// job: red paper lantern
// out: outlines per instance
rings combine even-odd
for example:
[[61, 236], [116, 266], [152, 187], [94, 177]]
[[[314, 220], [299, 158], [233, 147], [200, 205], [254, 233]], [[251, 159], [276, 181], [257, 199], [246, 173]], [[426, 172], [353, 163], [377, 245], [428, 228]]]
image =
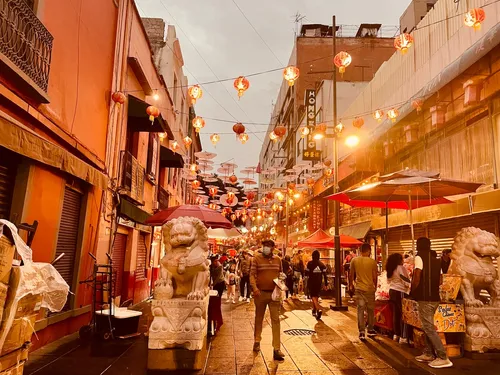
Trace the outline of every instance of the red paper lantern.
[[211, 210], [215, 210], [217, 209], [217, 205], [214, 203], [210, 203], [208, 206], [208, 208], [213, 209]]
[[114, 102], [118, 104], [124, 104], [126, 100], [126, 97], [124, 93], [117, 91], [119, 92], [114, 92], [111, 97]]
[[192, 100], [192, 103], [195, 104], [197, 100], [201, 98], [203, 93], [203, 92], [199, 85], [194, 85], [188, 89], [188, 94]]
[[235, 184], [238, 180], [238, 179], [234, 174], [229, 177], [229, 181], [233, 184]]
[[481, 23], [485, 20], [485, 13], [484, 9], [480, 8], [476, 8], [469, 10], [465, 15], [464, 22], [466, 26], [474, 28], [477, 32], [481, 27]]
[[388, 118], [390, 118], [393, 123], [397, 121], [396, 120], [399, 115], [399, 111], [397, 109], [393, 108], [394, 109], [390, 109], [387, 114]]
[[325, 159], [323, 163], [326, 167], [330, 167], [332, 163], [333, 162], [329, 159]]
[[266, 194], [266, 198], [270, 200], [273, 199], [274, 199], [274, 194], [271, 190], [271, 192], [269, 192]]
[[333, 170], [331, 168], [327, 168], [324, 173], [326, 177], [331, 177], [333, 174]]
[[291, 190], [295, 190], [296, 186], [296, 184], [292, 182], [291, 181], [288, 185], [288, 189]]
[[234, 222], [236, 219], [237, 218], [235, 214], [231, 214], [230, 218], [232, 219], [230, 220]]
[[412, 45], [414, 41], [413, 37], [410, 34], [406, 33], [402, 33], [394, 39], [394, 47], [399, 50], [401, 54], [405, 54]]
[[279, 138], [275, 132], [273, 130], [269, 135], [270, 140], [275, 143], [277, 142]]
[[174, 140], [174, 141], [171, 142], [170, 146], [171, 152], [172, 150], [175, 154], [179, 148], [179, 146], [178, 142]]
[[192, 124], [195, 129], [196, 132], [200, 132], [201, 129], [205, 127], [205, 123], [204, 119], [198, 116], [197, 116], [192, 120]]
[[201, 182], [198, 180], [193, 180], [191, 184], [193, 189], [197, 189], [201, 186]]
[[215, 133], [210, 136], [210, 140], [211, 142], [214, 146], [214, 148], [219, 141], [220, 140], [220, 136], [217, 134]]
[[353, 121], [353, 127], [360, 129], [364, 124], [364, 119], [361, 117], [356, 117]]
[[245, 144], [249, 139], [249, 135], [247, 133], [243, 133], [238, 135], [238, 140], [243, 144]]
[[350, 65], [352, 61], [352, 58], [350, 54], [344, 51], [340, 51], [334, 58], [334, 63], [339, 69], [339, 73], [342, 74], [345, 72], [346, 67]]
[[214, 197], [217, 193], [218, 192], [218, 188], [216, 187], [211, 187], [210, 189], [209, 187], [209, 192], [210, 196]]
[[189, 148], [191, 145], [193, 141], [192, 140], [189, 136], [187, 136], [183, 138], [183, 142], [186, 148]]
[[244, 93], [249, 87], [250, 86], [249, 81], [243, 76], [241, 76], [234, 80], [234, 86], [238, 93], [238, 97], [241, 97]]
[[423, 104], [423, 100], [421, 99], [414, 99], [411, 104], [412, 106], [416, 111], [418, 113], [422, 110]]
[[247, 197], [249, 200], [253, 200], [254, 199], [256, 195], [255, 192], [251, 191], [247, 193]]
[[226, 202], [230, 205], [234, 202], [235, 198], [235, 194], [232, 192], [228, 192], [226, 198]]
[[149, 119], [153, 125], [154, 120], [160, 115], [160, 112], [158, 108], [154, 106], [148, 106], [146, 110], [147, 114], [149, 115]]
[[299, 78], [300, 72], [298, 68], [294, 66], [289, 66], [284, 69], [283, 74], [284, 79], [288, 82], [289, 86], [293, 86], [295, 81]]
[[245, 126], [241, 123], [235, 123], [237, 124], [233, 125], [233, 132], [236, 133], [237, 136], [244, 133], [245, 131]]
[[384, 112], [381, 110], [377, 110], [373, 113], [373, 117], [376, 121], [377, 119], [377, 122], [381, 122], [382, 121], [384, 116]]
[[270, 201], [265, 197], [264, 196], [261, 200], [261, 202], [264, 206], [265, 205]]
[[274, 132], [279, 138], [283, 137], [286, 133], [286, 127], [283, 125], [279, 125], [275, 127]]
[[243, 204], [244, 206], [248, 208], [249, 207], [250, 207], [252, 203], [250, 203], [252, 202], [248, 199], [244, 201]]
[[307, 182], [307, 184], [311, 189], [315, 184], [315, 179], [311, 177], [312, 178], [308, 178], [306, 182]]

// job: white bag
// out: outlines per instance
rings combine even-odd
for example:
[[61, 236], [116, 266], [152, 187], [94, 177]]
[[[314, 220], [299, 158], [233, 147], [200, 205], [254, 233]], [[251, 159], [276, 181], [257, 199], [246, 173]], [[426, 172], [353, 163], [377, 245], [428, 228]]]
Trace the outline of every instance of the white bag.
[[278, 286], [275, 286], [271, 297], [273, 301], [280, 301], [280, 302], [284, 300], [285, 292], [281, 290]]

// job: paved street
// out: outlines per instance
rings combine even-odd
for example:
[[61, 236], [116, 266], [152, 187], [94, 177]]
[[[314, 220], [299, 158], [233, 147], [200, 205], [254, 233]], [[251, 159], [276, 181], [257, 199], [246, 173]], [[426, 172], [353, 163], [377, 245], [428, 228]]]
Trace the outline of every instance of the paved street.
[[[333, 374], [338, 375], [371, 375], [468, 374], [472, 373], [486, 375], [497, 373], [498, 362], [482, 360], [458, 359], [453, 361], [457, 365], [453, 369], [432, 370], [425, 365], [418, 364], [412, 359], [417, 352], [383, 337], [378, 337], [363, 343], [358, 340], [355, 319], [355, 309], [351, 308], [345, 314], [324, 309], [323, 321], [319, 322], [310, 314], [309, 303], [295, 300], [285, 303], [286, 312], [282, 317], [282, 337], [283, 351], [287, 357], [283, 363], [272, 361], [271, 332], [268, 315], [266, 319], [260, 354], [252, 353], [253, 335], [253, 303], [223, 304], [224, 325], [211, 343], [206, 368], [196, 374], [259, 375], [264, 374], [313, 375]], [[131, 341], [117, 341], [110, 345], [84, 345], [73, 335], [32, 353], [25, 371], [26, 375], [36, 374], [41, 375], [73, 374], [138, 375], [146, 374], [147, 342], [145, 336]], [[314, 330], [315, 334], [304, 336], [294, 336], [284, 333], [290, 329], [301, 329]], [[141, 330], [145, 329], [150, 319], [148, 312], [149, 304], [144, 302], [141, 307], [145, 313], [141, 325]], [[329, 301], [323, 301], [322, 306], [329, 307]]]

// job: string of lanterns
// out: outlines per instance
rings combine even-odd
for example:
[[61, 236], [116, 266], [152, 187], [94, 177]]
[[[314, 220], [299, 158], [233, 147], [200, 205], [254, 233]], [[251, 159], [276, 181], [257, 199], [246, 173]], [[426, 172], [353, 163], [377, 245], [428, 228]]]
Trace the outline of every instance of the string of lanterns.
[[[476, 31], [480, 29], [482, 24], [486, 18], [486, 14], [483, 8], [474, 8], [465, 13], [464, 18], [464, 24], [468, 27], [472, 28]], [[402, 33], [394, 38], [394, 47], [402, 54], [406, 54], [415, 42], [413, 36], [407, 33]], [[338, 69], [341, 75], [345, 74], [346, 69], [352, 62], [352, 57], [347, 51], [341, 51], [335, 55], [333, 60], [334, 64]], [[395, 123], [400, 112], [395, 108], [390, 108], [386, 114], [380, 109], [375, 110], [372, 115], [377, 122], [381, 122], [386, 117]], [[283, 71], [283, 77], [291, 88], [300, 75], [300, 71], [298, 67], [294, 66], [287, 66]], [[239, 76], [234, 81], [233, 85], [237, 92], [238, 98], [241, 98], [250, 87], [250, 82], [245, 76]], [[240, 142], [244, 144], [248, 141], [250, 137], [245, 131], [245, 126], [238, 122], [233, 127], [233, 131]], [[280, 124], [276, 126], [269, 136], [271, 142], [277, 142], [283, 138], [286, 133], [286, 127]], [[203, 96], [203, 89], [197, 84], [188, 88], [188, 94], [193, 104]], [[160, 110], [155, 106], [151, 105], [146, 108], [146, 112], [152, 124], [154, 124], [155, 119], [160, 116]], [[112, 101], [118, 105], [124, 104], [126, 100], [126, 95], [122, 92], [118, 91], [113, 93], [111, 96]], [[205, 126], [205, 121], [201, 116], [196, 116], [192, 121], [193, 127], [198, 134]], [[423, 99], [419, 98], [412, 100], [411, 105], [418, 113], [422, 110], [423, 104]], [[364, 121], [362, 117], [356, 116], [352, 122], [354, 128], [359, 129], [364, 125]], [[304, 138], [308, 136], [310, 132], [309, 128], [304, 126], [299, 129], [300, 137]], [[215, 146], [220, 140], [220, 135], [216, 133], [210, 135], [210, 141]], [[193, 142], [189, 135], [183, 138], [184, 147], [189, 148]], [[179, 148], [179, 143], [173, 140], [170, 144], [170, 149], [175, 153]], [[317, 124], [315, 131], [324, 132], [326, 129], [326, 124]], [[161, 132], [158, 137], [162, 140], [165, 139], [167, 135]], [[154, 97], [156, 101], [160, 97], [155, 93]]]

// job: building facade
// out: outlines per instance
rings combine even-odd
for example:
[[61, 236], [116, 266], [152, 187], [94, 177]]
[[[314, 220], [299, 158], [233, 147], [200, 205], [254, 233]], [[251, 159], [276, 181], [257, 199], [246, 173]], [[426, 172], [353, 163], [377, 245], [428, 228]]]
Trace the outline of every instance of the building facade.
[[[8, 219], [20, 228], [20, 234], [32, 245], [34, 261], [50, 262], [64, 253], [55, 266], [70, 286], [71, 294], [63, 311], [54, 315], [41, 310], [36, 326], [38, 340], [34, 340], [33, 350], [63, 336], [74, 332], [89, 322], [93, 292], [91, 283], [79, 283], [92, 278], [94, 262], [89, 253], [97, 257], [97, 263], [113, 264], [113, 289], [116, 305], [140, 302], [150, 296], [161, 255], [161, 239], [154, 229], [145, 225], [145, 220], [157, 210], [184, 203], [191, 199], [182, 177], [182, 169], [201, 148], [200, 138], [189, 125], [195, 111], [187, 97], [187, 80], [182, 71], [182, 54], [173, 28], [169, 26], [165, 40], [164, 23], [160, 41], [147, 31], [148, 22], [141, 19], [133, 0], [111, 1], [89, 0], [0, 0], [0, 21], [7, 29], [8, 40], [0, 36], [0, 219]], [[159, 110], [159, 115], [149, 119], [147, 109], [151, 105]], [[192, 137], [192, 146], [186, 149], [182, 140], [187, 136]], [[164, 50], [173, 50], [180, 59], [168, 55]], [[171, 151], [174, 140], [181, 146], [175, 152]]]

